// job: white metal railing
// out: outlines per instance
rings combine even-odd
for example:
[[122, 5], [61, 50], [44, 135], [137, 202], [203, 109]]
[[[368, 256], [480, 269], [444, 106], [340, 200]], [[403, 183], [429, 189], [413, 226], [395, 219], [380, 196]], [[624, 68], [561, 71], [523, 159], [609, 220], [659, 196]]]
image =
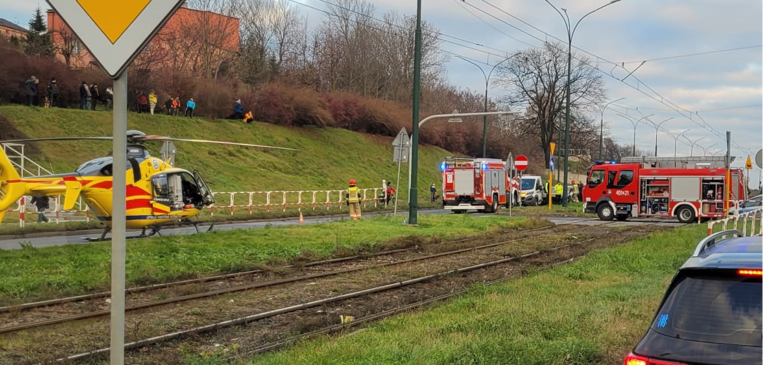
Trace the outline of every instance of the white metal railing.
[[[249, 214], [253, 213], [254, 209], [263, 208], [266, 212], [281, 211], [285, 212], [290, 208], [294, 208], [300, 211], [305, 208], [313, 210], [320, 209], [342, 209], [346, 202], [346, 189], [344, 190], [317, 190], [295, 191], [264, 191], [242, 192], [213, 192], [214, 196], [225, 197], [209, 208], [211, 216], [218, 210], [226, 209], [233, 216], [236, 208], [248, 210]], [[52, 196], [49, 205], [49, 209], [44, 210], [43, 214], [54, 214], [48, 219], [57, 224], [63, 222], [77, 220], [91, 222], [90, 209], [80, 200], [75, 209], [69, 210], [62, 209], [62, 196]], [[383, 192], [383, 188], [370, 188], [368, 189], [359, 189], [361, 196], [361, 204], [365, 207], [372, 203], [374, 208], [387, 203], [379, 200], [379, 192]], [[8, 211], [19, 213], [19, 226], [24, 227], [25, 213], [36, 213], [35, 207], [31, 206], [28, 212], [27, 207], [31, 200], [31, 196], [24, 196], [18, 200], [16, 208]]]
[[[708, 222], [707, 229], [709, 235], [722, 231], [731, 230], [741, 231], [744, 236], [747, 236], [748, 228], [750, 233], [749, 236], [762, 235], [763, 228], [762, 223], [762, 208], [747, 212], [733, 215], [723, 219]], [[714, 229], [719, 226], [719, 230]]]
[[[21, 177], [29, 176], [52, 175], [53, 172], [43, 167], [27, 157], [24, 152], [24, 144], [5, 143], [2, 144], [4, 153], [8, 156], [8, 158], [12, 165], [18, 169]], [[34, 169], [29, 171], [28, 167]]]
[[[346, 201], [346, 190], [318, 190], [296, 191], [263, 191], [241, 192], [215, 192], [213, 196], [229, 196], [228, 202], [226, 198], [219, 204], [215, 204], [209, 208], [212, 216], [216, 209], [227, 208], [232, 216], [236, 208], [247, 208], [250, 215], [255, 208], [263, 208], [268, 212], [275, 210], [287, 211], [288, 207], [294, 207], [300, 211], [305, 207], [311, 207], [311, 210], [315, 210], [319, 207], [326, 210], [330, 210], [332, 206], [342, 209]], [[370, 188], [366, 189], [358, 189], [361, 193], [361, 203], [365, 208], [372, 200], [375, 207], [380, 204], [378, 194], [381, 188]], [[373, 196], [369, 198], [371, 191]]]

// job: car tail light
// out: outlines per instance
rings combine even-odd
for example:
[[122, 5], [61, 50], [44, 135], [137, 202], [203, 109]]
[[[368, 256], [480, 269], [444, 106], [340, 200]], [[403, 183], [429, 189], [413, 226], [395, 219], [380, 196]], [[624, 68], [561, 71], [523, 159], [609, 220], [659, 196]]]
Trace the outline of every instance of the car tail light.
[[762, 270], [760, 270], [740, 269], [742, 270], [738, 270], [738, 274], [744, 276], [757, 276], [762, 277]]
[[624, 365], [687, 365], [683, 363], [662, 361], [660, 360], [656, 360], [645, 357], [639, 356], [629, 352], [625, 359]]

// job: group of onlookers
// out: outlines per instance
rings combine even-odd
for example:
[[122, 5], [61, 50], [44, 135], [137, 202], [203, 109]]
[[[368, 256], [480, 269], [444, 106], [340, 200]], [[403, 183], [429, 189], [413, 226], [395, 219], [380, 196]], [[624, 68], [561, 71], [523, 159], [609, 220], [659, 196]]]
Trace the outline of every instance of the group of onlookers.
[[44, 94], [39, 85], [40, 80], [34, 76], [30, 76], [30, 78], [24, 82], [24, 94], [27, 106], [40, 106], [42, 101], [44, 106], [57, 107], [59, 106], [59, 86], [55, 77], [50, 79]]
[[97, 83], [90, 84], [89, 86], [87, 82], [83, 81], [79, 89], [80, 97], [80, 109], [87, 110], [96, 110], [96, 105], [100, 102], [105, 104], [106, 110], [111, 110], [113, 103], [113, 90], [109, 87], [102, 93]]

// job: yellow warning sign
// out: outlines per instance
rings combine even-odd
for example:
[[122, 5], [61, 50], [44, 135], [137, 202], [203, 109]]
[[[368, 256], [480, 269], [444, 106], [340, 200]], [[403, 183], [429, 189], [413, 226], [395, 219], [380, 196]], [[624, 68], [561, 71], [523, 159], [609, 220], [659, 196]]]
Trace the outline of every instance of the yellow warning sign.
[[148, 0], [114, 1], [94, 0], [77, 0], [78, 3], [98, 27], [107, 37], [110, 41], [114, 44], [151, 1]]
[[554, 143], [556, 142], [550, 142], [551, 154], [552, 155], [554, 155], [555, 151], [556, 144]]
[[752, 162], [750, 157], [748, 154], [745, 166], [745, 169], [750, 170], [754, 167], [752, 167]]

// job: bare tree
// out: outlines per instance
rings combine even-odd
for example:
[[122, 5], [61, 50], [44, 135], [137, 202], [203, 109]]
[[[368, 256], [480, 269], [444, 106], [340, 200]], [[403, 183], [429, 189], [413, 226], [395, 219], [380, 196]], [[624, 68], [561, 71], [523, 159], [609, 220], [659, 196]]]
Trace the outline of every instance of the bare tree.
[[[531, 135], [538, 135], [541, 148], [545, 156], [544, 162], [546, 166], [550, 151], [549, 143], [553, 141], [557, 119], [565, 114], [568, 53], [559, 45], [547, 43], [544, 48], [533, 48], [519, 52], [500, 68], [501, 78], [496, 82], [512, 89], [506, 101], [513, 105], [527, 104], [528, 110], [525, 120], [527, 133]], [[573, 56], [571, 77], [571, 105], [572, 117], [578, 111], [604, 99], [603, 81], [587, 58]]]
[[60, 28], [62, 29], [52, 30], [51, 29], [52, 37], [57, 38], [54, 43], [55, 51], [63, 57], [67, 68], [71, 68], [72, 57], [79, 54], [81, 52], [82, 44], [75, 34], [65, 27]]

